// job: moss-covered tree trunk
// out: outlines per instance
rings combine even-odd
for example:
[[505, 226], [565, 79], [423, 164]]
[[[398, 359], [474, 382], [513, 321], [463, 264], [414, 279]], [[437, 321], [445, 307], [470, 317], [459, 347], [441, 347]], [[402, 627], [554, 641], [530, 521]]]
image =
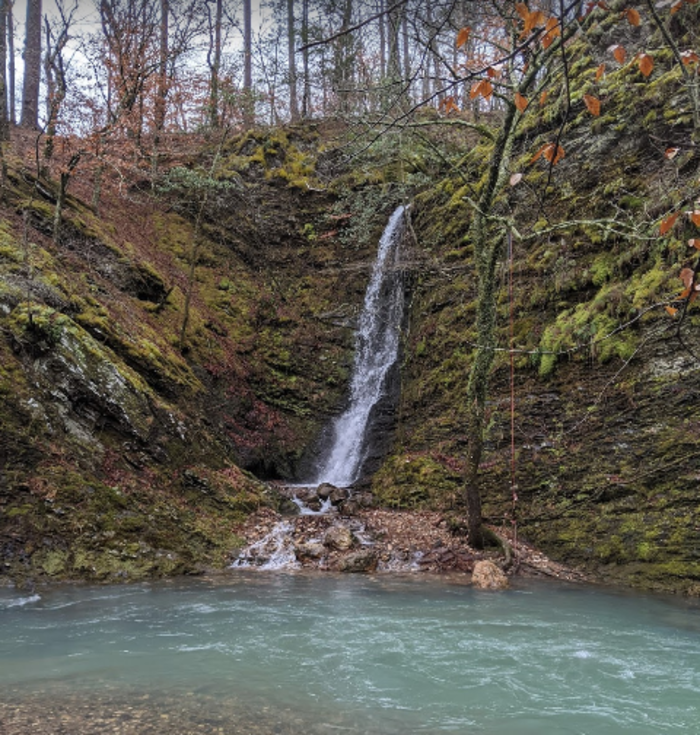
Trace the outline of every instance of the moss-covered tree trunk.
[[464, 481], [464, 500], [467, 512], [467, 522], [470, 544], [475, 548], [484, 548], [484, 538], [479, 481], [479, 468], [484, 444], [485, 410], [490, 372], [493, 364], [496, 335], [498, 286], [497, 281], [497, 266], [503, 243], [502, 233], [493, 231], [489, 224], [497, 193], [504, 183], [515, 136], [518, 113], [514, 104], [510, 103], [495, 143], [488, 170], [488, 178], [477, 202], [470, 230], [470, 239], [473, 245], [477, 286], [477, 305], [476, 314], [477, 346], [474, 351], [467, 389], [467, 451]]

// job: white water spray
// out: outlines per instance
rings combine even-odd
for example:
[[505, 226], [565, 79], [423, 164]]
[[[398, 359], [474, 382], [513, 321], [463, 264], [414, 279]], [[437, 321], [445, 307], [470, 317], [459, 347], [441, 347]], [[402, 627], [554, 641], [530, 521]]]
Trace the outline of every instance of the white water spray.
[[333, 441], [327, 454], [321, 463], [315, 483], [327, 482], [339, 487], [348, 487], [358, 479], [366, 453], [365, 439], [371, 412], [384, 393], [386, 376], [398, 357], [404, 297], [402, 279], [398, 267], [399, 247], [405, 224], [406, 208], [401, 205], [392, 215], [381, 238], [369, 285], [366, 292], [356, 339], [356, 348], [348, 409], [333, 423]]

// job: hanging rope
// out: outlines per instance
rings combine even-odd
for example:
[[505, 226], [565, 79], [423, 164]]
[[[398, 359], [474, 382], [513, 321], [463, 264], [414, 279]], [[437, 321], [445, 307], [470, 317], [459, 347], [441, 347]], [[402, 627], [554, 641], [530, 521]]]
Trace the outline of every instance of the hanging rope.
[[518, 497], [517, 493], [516, 476], [515, 425], [515, 373], [514, 303], [513, 276], [514, 266], [512, 233], [509, 228], [507, 237], [509, 271], [508, 282], [509, 304], [509, 345], [510, 367], [510, 425], [511, 447], [511, 463], [510, 482], [512, 499], [511, 518], [514, 551], [517, 544], [517, 518], [516, 513]]

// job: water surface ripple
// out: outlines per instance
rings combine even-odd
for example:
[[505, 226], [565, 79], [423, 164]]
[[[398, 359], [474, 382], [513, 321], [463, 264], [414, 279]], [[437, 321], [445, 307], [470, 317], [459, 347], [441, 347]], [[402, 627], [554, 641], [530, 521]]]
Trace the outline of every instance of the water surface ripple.
[[61, 587], [31, 595], [0, 589], [0, 731], [9, 735], [67, 732], [77, 735], [97, 733], [232, 733], [248, 735], [326, 733], [401, 735], [440, 733], [550, 735], [565, 733], [588, 735], [698, 733], [700, 720], [700, 607], [690, 602], [535, 582], [504, 593], [482, 593], [454, 581], [425, 578], [314, 576], [241, 573], [230, 578], [119, 587]]

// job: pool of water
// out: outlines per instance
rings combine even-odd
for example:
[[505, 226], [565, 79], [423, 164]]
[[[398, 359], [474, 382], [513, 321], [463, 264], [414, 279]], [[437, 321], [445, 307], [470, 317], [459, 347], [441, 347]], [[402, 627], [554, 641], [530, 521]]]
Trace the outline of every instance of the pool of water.
[[479, 592], [452, 578], [311, 575], [241, 572], [226, 578], [111, 587], [63, 586], [32, 594], [0, 588], [0, 732], [6, 735], [130, 733], [350, 734], [400, 735], [450, 733], [493, 735], [589, 735], [699, 733], [700, 724], [700, 606], [687, 601], [605, 591], [595, 588], [530, 582], [503, 593]]

